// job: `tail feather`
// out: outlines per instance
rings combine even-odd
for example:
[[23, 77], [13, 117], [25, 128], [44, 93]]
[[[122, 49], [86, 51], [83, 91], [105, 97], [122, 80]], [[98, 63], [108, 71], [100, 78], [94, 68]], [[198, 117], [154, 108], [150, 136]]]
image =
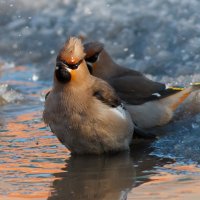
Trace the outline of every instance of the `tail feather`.
[[200, 83], [196, 83], [185, 89], [178, 89], [178, 91], [174, 93], [168, 93], [166, 94], [168, 95], [161, 99], [150, 101], [140, 105], [127, 105], [127, 108], [131, 115], [134, 122], [138, 127], [143, 128], [150, 128], [167, 124], [173, 117], [174, 112], [177, 108], [193, 91], [200, 90]]
[[197, 83], [192, 83], [191, 86], [194, 92], [196, 90], [200, 90], [200, 82], [195, 82]]
[[168, 96], [172, 95], [185, 89], [182, 87], [169, 87], [164, 90], [159, 92], [160, 96], [161, 94], [160, 98], [164, 98]]
[[172, 109], [172, 111], [176, 110], [179, 105], [190, 95], [193, 91], [200, 90], [200, 83], [193, 83], [190, 87], [183, 89], [178, 90], [178, 92], [163, 99], [161, 99], [161, 102], [166, 106], [170, 106], [168, 107]]

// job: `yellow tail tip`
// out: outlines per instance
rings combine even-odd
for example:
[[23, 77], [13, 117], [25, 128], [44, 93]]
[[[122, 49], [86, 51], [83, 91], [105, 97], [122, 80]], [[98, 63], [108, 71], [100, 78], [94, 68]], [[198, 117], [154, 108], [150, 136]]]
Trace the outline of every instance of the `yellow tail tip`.
[[194, 83], [190, 83], [191, 86], [200, 86], [200, 82], [196, 82]]
[[180, 87], [170, 86], [166, 88], [168, 89], [172, 89], [173, 90], [180, 91], [184, 90], [184, 87]]
[[195, 82], [197, 83], [192, 83], [190, 84], [192, 88], [192, 91], [199, 90], [200, 90], [200, 82]]

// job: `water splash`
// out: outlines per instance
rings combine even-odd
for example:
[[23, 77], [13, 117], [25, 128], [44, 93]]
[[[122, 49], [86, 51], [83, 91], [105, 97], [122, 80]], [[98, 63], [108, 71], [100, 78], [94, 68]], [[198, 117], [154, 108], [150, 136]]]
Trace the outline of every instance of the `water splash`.
[[3, 105], [8, 103], [12, 103], [23, 100], [24, 98], [24, 96], [20, 93], [19, 93], [13, 89], [8, 86], [10, 85], [6, 84], [0, 84], [0, 105]]

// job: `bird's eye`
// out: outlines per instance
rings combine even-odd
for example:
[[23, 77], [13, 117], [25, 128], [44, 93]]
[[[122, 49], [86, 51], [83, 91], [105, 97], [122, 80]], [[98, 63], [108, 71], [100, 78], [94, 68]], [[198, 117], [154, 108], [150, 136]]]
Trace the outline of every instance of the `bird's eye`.
[[82, 63], [83, 59], [78, 62], [74, 64], [70, 64], [64, 61], [62, 61], [67, 67], [73, 70], [78, 68], [81, 63]]
[[86, 62], [95, 63], [97, 60], [99, 56], [99, 53], [101, 52], [97, 53], [90, 57], [86, 58], [85, 57]]

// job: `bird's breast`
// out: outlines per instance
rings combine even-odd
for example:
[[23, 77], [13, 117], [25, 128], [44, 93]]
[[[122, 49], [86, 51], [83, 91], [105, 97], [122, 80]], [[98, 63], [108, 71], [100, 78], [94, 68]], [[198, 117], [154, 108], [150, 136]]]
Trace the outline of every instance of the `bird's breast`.
[[110, 108], [110, 110], [116, 114], [116, 115], [124, 120], [126, 119], [126, 111], [124, 107], [122, 106], [124, 105], [120, 105], [114, 108]]

